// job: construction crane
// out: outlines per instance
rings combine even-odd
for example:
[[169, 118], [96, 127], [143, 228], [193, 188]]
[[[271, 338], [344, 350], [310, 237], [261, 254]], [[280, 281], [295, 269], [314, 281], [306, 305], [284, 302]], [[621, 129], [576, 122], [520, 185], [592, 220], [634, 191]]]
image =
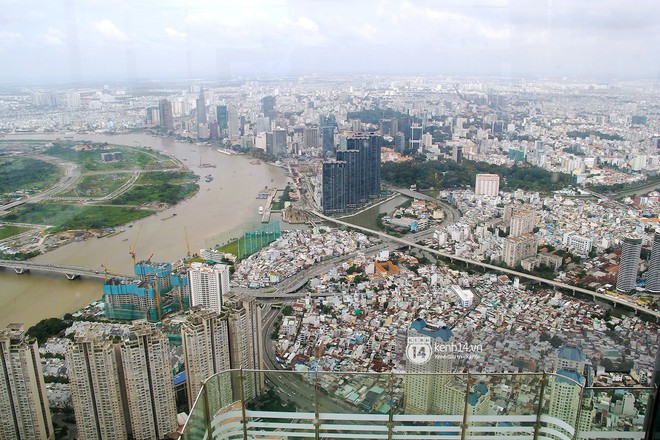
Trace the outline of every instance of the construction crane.
[[155, 279], [156, 302], [158, 319], [159, 323], [162, 319], [161, 305], [161, 301], [159, 289], [159, 281], [157, 276]]
[[184, 226], [184, 231], [186, 243], [187, 249], [187, 258], [189, 259], [191, 258], [191, 254], [189, 241], [187, 232], [187, 228], [188, 227]]
[[106, 282], [108, 279], [108, 274], [121, 278], [123, 277], [119, 274], [111, 270], [106, 266], [102, 264], [101, 265], [101, 266], [104, 270], [105, 278]]
[[129, 246], [129, 254], [131, 255], [133, 262], [134, 267], [136, 264], [136, 249], [140, 233], [142, 228], [142, 223], [139, 228], [134, 242], [132, 246]]

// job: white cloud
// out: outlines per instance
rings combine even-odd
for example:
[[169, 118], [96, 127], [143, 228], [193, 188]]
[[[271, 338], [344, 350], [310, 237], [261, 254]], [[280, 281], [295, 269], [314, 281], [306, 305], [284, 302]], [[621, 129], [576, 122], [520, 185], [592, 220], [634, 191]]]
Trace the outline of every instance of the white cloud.
[[18, 46], [20, 42], [24, 41], [23, 35], [19, 33], [7, 31], [0, 31], [0, 50], [14, 47]]
[[44, 43], [51, 46], [59, 46], [64, 45], [64, 38], [65, 38], [63, 33], [57, 29], [53, 28], [49, 28], [42, 38]]
[[123, 32], [111, 21], [107, 19], [105, 19], [98, 22], [94, 23], [96, 30], [105, 38], [112, 41], [125, 43], [129, 41], [128, 36]]
[[296, 44], [308, 47], [322, 46], [327, 42], [327, 38], [320, 32], [320, 27], [316, 22], [305, 16], [300, 16], [297, 20], [290, 25], [290, 36], [294, 44]]
[[312, 20], [306, 17], [305, 17], [300, 16], [294, 23], [294, 25], [299, 27], [305, 30], [315, 33], [319, 31], [319, 26]]
[[187, 37], [187, 33], [179, 31], [173, 28], [169, 27], [168, 26], [165, 30], [167, 35], [172, 37], [179, 38], [185, 38]]

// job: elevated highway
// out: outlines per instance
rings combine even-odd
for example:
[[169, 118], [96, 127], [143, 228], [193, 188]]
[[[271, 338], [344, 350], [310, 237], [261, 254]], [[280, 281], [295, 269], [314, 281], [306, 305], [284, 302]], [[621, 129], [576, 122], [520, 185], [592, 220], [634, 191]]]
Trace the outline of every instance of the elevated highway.
[[397, 243], [401, 246], [406, 246], [419, 249], [425, 252], [447, 258], [453, 261], [457, 261], [470, 265], [513, 276], [550, 286], [556, 289], [561, 289], [589, 296], [593, 299], [598, 299], [632, 309], [637, 313], [648, 315], [660, 322], [660, 313], [640, 306], [632, 302], [624, 300], [620, 298], [560, 282], [539, 277], [510, 269], [504, 268], [479, 261], [473, 260], [442, 252], [406, 239], [393, 237], [383, 232], [374, 230], [359, 226], [326, 216], [317, 211], [311, 211], [314, 215], [326, 221], [377, 235], [386, 240]]

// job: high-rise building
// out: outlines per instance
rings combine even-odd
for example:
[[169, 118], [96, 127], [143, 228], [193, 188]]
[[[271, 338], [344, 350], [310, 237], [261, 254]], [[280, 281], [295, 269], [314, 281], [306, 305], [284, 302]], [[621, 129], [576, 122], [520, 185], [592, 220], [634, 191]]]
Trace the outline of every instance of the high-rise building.
[[381, 136], [388, 136], [391, 134], [392, 124], [392, 120], [390, 119], [381, 119], [380, 124], [380, 132]]
[[262, 99], [262, 107], [263, 115], [269, 117], [273, 117], [274, 110], [276, 102], [276, 97], [274, 96], [264, 96]]
[[233, 107], [229, 107], [227, 111], [228, 113], [227, 119], [228, 123], [228, 133], [230, 140], [234, 141], [240, 139], [240, 124], [237, 110]]
[[411, 150], [415, 153], [420, 153], [422, 149], [422, 145], [423, 127], [418, 124], [413, 124], [411, 127], [411, 132], [409, 145]]
[[[220, 314], [212, 310], [195, 306], [186, 317], [181, 329], [182, 340], [187, 374], [188, 400], [191, 407], [204, 383], [212, 375], [231, 369], [247, 369], [258, 370], [263, 368], [261, 309], [253, 298], [245, 298], [232, 294], [227, 294], [223, 302], [223, 308]], [[263, 375], [256, 372], [244, 372], [242, 389], [239, 385], [237, 376], [222, 375], [217, 378], [215, 387], [207, 393], [207, 398], [215, 405], [226, 405], [243, 397], [235, 393], [241, 388], [246, 398], [255, 398], [263, 387]]]
[[523, 209], [518, 211], [513, 214], [510, 220], [510, 236], [515, 237], [519, 236], [523, 234], [527, 234], [532, 233], [534, 228], [536, 224], [536, 219], [534, 211], [526, 209]]
[[346, 162], [342, 161], [327, 161], [323, 163], [322, 180], [323, 189], [322, 196], [322, 206], [325, 213], [341, 212], [345, 210], [347, 205], [345, 200], [346, 194], [346, 179], [345, 175], [346, 169]]
[[402, 132], [398, 132], [394, 135], [395, 141], [395, 151], [401, 154], [404, 152], [405, 148], [405, 136]]
[[585, 357], [581, 350], [574, 346], [562, 346], [555, 354], [555, 362], [556, 375], [550, 380], [550, 398], [548, 410], [548, 415], [562, 420], [582, 432], [591, 430], [592, 423], [595, 412], [592, 401], [592, 393], [586, 393], [582, 396], [584, 386], [592, 386], [592, 369], [586, 363]]
[[520, 236], [512, 237], [511, 236], [507, 238], [504, 244], [503, 257], [504, 262], [511, 268], [517, 267], [523, 259], [536, 256], [538, 246], [536, 239], [532, 234], [521, 234]]
[[133, 321], [128, 338], [116, 344], [110, 337], [91, 331], [77, 336], [66, 352], [66, 362], [72, 390], [72, 398], [78, 426], [79, 439], [150, 439], [163, 438], [177, 428], [176, 408], [168, 338], [154, 325], [143, 320]]
[[649, 292], [656, 293], [660, 293], [660, 231], [655, 231], [651, 253], [647, 275], [647, 281], [646, 288]]
[[353, 208], [365, 203], [371, 198], [377, 198], [380, 194], [380, 143], [381, 137], [373, 133], [367, 134], [357, 134], [350, 136], [346, 139], [346, 150], [337, 151], [337, 161], [323, 167], [324, 176], [323, 201], [323, 208], [325, 212], [342, 212], [349, 208]]
[[166, 99], [159, 100], [160, 121], [161, 129], [166, 132], [174, 131], [173, 111], [172, 102]]
[[478, 195], [496, 196], [499, 194], [500, 176], [496, 174], [476, 174], [475, 190], [475, 194]]
[[265, 137], [266, 141], [266, 153], [270, 155], [274, 155], [274, 137], [272, 132], [267, 132]]
[[[232, 369], [263, 369], [263, 364], [261, 314], [261, 310], [254, 298], [231, 295], [226, 295], [223, 310], [226, 315], [229, 335], [230, 363]], [[263, 376], [258, 372], [245, 373], [243, 388], [245, 397], [249, 399], [257, 396], [263, 387]], [[240, 389], [236, 385], [233, 389]]]
[[321, 128], [322, 140], [322, 148], [324, 157], [328, 157], [336, 154], [335, 139], [335, 126], [326, 126]]
[[463, 147], [460, 145], [455, 145], [453, 148], [453, 154], [452, 156], [453, 160], [460, 164], [461, 162], [462, 164], [463, 152]]
[[127, 438], [127, 432], [119, 374], [120, 361], [117, 357], [114, 343], [110, 340], [93, 331], [84, 334], [76, 335], [74, 342], [68, 347], [66, 354], [67, 372], [71, 387], [73, 407], [76, 419], [83, 422], [78, 424], [78, 438], [82, 440], [99, 440], [112, 439], [121, 440]]
[[5, 329], [0, 331], [0, 439], [54, 439], [54, 434], [44, 380], [41, 368], [41, 362], [36, 339], [29, 339], [25, 337], [22, 324], [11, 324]]
[[322, 149], [324, 157], [334, 156], [336, 152], [335, 143], [335, 129], [337, 125], [335, 116], [329, 115], [331, 116], [321, 116], [319, 126], [321, 130], [322, 142]]
[[208, 122], [206, 110], [206, 102], [203, 89], [201, 89], [199, 96], [196, 100], [196, 106], [197, 124], [205, 124]]
[[271, 130], [270, 118], [266, 117], [258, 117], [255, 124], [255, 130], [257, 135], [263, 133], [267, 132]]
[[228, 110], [226, 105], [218, 105], [216, 108], [216, 116], [219, 129], [221, 132], [228, 129]]
[[[184, 359], [187, 377], [187, 388], [189, 407], [191, 408], [205, 380], [217, 373], [230, 369], [229, 333], [226, 316], [219, 316], [216, 311], [195, 306], [186, 316], [186, 320], [181, 327], [182, 344], [184, 353]], [[232, 402], [231, 383], [227, 374], [219, 377], [221, 382], [217, 394], [208, 397], [211, 401], [222, 406]]]
[[192, 306], [201, 306], [213, 310], [217, 313], [220, 313], [222, 306], [222, 295], [229, 291], [229, 266], [220, 264], [210, 265], [196, 262], [191, 264], [188, 277], [191, 290], [191, 294]]
[[642, 244], [642, 240], [643, 239], [629, 236], [624, 238], [620, 262], [620, 269], [617, 277], [616, 288], [617, 292], [625, 293], [629, 292], [635, 288], [637, 275], [640, 259]]
[[305, 148], [319, 148], [319, 127], [305, 127], [303, 133], [303, 143]]
[[160, 111], [159, 107], [147, 107], [146, 112], [146, 117], [145, 124], [151, 126], [155, 126], [160, 125]]
[[453, 334], [450, 328], [429, 325], [422, 319], [417, 319], [412, 323], [408, 333], [406, 353], [406, 373], [419, 373], [405, 377], [405, 414], [448, 414], [453, 415], [462, 414], [465, 409], [471, 415], [487, 415], [489, 400], [489, 389], [485, 383], [480, 383], [471, 387], [468, 399], [468, 408], [465, 407], [467, 384], [464, 379], [450, 375], [454, 370], [454, 346]]
[[287, 151], [287, 143], [288, 137], [287, 130], [283, 128], [277, 127], [273, 132], [273, 155], [280, 157], [286, 155]]
[[135, 321], [130, 329], [130, 337], [122, 342], [121, 347], [122, 370], [132, 437], [137, 440], [161, 439], [178, 428], [177, 419], [176, 404], [170, 362], [169, 342], [166, 336], [152, 324], [145, 321]]

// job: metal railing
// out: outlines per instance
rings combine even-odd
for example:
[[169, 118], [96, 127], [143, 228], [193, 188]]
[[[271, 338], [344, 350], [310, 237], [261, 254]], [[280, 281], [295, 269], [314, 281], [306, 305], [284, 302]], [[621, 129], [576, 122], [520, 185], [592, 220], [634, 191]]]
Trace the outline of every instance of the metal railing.
[[466, 373], [440, 374], [328, 372], [304, 371], [229, 370], [210, 377], [199, 392], [181, 436], [181, 440], [268, 439], [436, 439], [500, 439], [515, 440], [532, 439], [555, 440], [600, 439], [647, 439], [644, 425], [654, 387], [590, 387], [567, 376], [549, 373], [493, 374]]

